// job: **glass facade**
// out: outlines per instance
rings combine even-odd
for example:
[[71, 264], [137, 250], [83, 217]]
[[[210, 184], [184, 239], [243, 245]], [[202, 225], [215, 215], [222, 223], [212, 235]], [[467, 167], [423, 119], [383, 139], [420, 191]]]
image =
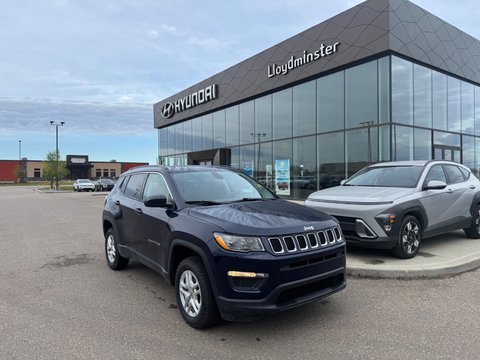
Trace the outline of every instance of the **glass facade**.
[[[303, 199], [315, 190], [334, 186], [368, 164], [386, 161], [444, 159], [461, 162], [473, 169], [477, 176], [480, 165], [480, 87], [402, 58], [394, 56], [387, 56], [358, 65], [233, 106], [180, 123], [159, 130], [159, 163], [169, 165], [182, 165], [187, 163], [187, 153], [222, 148], [231, 149], [230, 165], [243, 170], [283, 197]], [[285, 174], [286, 169], [289, 181], [276, 182], [280, 173]]]

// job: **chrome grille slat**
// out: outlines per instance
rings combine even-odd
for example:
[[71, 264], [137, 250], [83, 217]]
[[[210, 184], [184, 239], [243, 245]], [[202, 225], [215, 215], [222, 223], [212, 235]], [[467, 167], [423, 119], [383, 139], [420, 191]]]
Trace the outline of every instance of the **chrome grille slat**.
[[335, 225], [335, 227], [315, 232], [279, 236], [275, 237], [271, 237], [267, 239], [271, 249], [275, 255], [290, 254], [317, 249], [320, 247], [326, 247], [343, 241], [343, 236], [339, 227]]

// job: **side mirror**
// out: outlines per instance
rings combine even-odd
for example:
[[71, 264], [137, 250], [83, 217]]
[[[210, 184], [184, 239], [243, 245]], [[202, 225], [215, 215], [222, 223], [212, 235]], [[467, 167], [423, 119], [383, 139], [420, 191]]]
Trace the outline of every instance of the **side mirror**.
[[445, 188], [446, 188], [447, 184], [445, 182], [436, 180], [432, 180], [427, 183], [427, 185], [422, 189], [427, 190], [441, 190]]
[[170, 206], [170, 204], [167, 204], [167, 198], [163, 195], [154, 195], [150, 196], [147, 196], [144, 200], [144, 205], [147, 207], [153, 207], [166, 208]]

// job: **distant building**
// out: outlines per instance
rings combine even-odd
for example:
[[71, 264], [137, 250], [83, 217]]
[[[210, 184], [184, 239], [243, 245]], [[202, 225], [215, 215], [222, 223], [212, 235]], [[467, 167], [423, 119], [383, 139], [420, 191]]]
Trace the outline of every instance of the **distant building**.
[[[148, 162], [118, 162], [114, 160], [108, 161], [89, 161], [88, 155], [67, 155], [66, 159], [68, 172], [67, 179], [74, 180], [80, 178], [96, 179], [101, 178], [118, 178], [120, 174], [136, 166], [148, 165]], [[28, 160], [26, 157], [21, 160], [0, 160], [0, 182], [13, 182], [17, 180], [17, 170], [19, 166], [26, 171], [26, 177], [28, 181], [43, 180], [43, 174], [45, 161], [41, 160]]]

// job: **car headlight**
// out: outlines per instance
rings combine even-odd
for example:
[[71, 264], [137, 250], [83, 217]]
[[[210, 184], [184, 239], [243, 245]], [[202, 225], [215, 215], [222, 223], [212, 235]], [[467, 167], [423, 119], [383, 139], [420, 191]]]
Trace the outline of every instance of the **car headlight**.
[[376, 216], [376, 219], [379, 224], [383, 227], [386, 232], [390, 232], [392, 229], [395, 223], [396, 218], [396, 214], [394, 213], [383, 213], [385, 214], [380, 214]]
[[214, 237], [218, 245], [225, 250], [230, 251], [242, 252], [259, 251], [265, 251], [262, 243], [260, 238], [256, 237], [239, 236], [221, 233], [213, 233]]

